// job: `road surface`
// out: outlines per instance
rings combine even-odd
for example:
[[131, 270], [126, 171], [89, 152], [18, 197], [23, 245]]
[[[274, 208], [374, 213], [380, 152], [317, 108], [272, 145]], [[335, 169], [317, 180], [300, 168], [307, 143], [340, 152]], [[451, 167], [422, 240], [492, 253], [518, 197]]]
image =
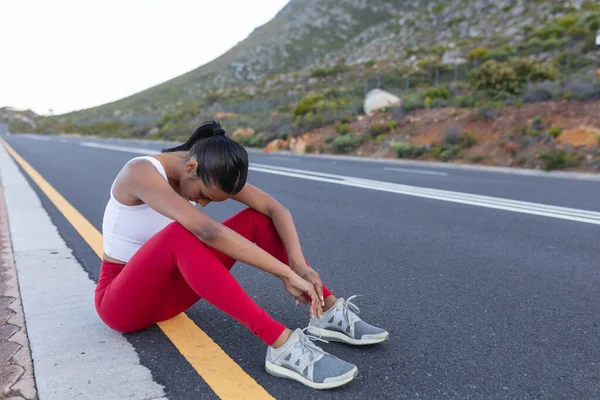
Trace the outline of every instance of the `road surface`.
[[[336, 343], [322, 344], [324, 349], [359, 366], [358, 379], [338, 390], [320, 392], [268, 375], [264, 370], [265, 346], [242, 326], [201, 300], [186, 314], [273, 397], [281, 399], [461, 399], [598, 398], [600, 394], [600, 332], [598, 321], [600, 294], [600, 182], [537, 176], [525, 176], [443, 168], [273, 155], [251, 152], [249, 182], [270, 193], [292, 211], [307, 259], [339, 297], [362, 294], [357, 300], [361, 317], [390, 331], [390, 341], [373, 347], [350, 347]], [[132, 157], [161, 148], [159, 144], [130, 141], [12, 135], [4, 139], [99, 230], [112, 181], [124, 163]], [[170, 399], [217, 398], [216, 394], [157, 326], [143, 332], [125, 335]], [[246, 265], [238, 265], [232, 271], [251, 296], [275, 317], [291, 328], [307, 326], [307, 310], [296, 305], [276, 279]], [[50, 201], [35, 188], [60, 233], [92, 279], [97, 280], [100, 263], [97, 256]], [[242, 209], [240, 204], [211, 204], [204, 210], [219, 221]]]

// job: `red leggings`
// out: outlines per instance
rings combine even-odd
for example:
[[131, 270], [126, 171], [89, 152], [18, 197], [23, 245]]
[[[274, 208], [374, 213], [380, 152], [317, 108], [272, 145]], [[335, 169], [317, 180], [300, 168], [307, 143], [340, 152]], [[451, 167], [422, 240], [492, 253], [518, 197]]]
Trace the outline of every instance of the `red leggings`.
[[[132, 332], [142, 330], [157, 322], [170, 319], [185, 311], [201, 298], [223, 311], [247, 327], [268, 345], [272, 345], [286, 328], [254, 302], [229, 272], [236, 260], [206, 245], [180, 224], [173, 222], [155, 235], [140, 248], [126, 265], [103, 262], [95, 294], [95, 305], [100, 318], [111, 328], [120, 332]], [[223, 224], [251, 241], [284, 263], [288, 264], [286, 251], [271, 219], [251, 209], [247, 209], [226, 220]], [[323, 286], [324, 298], [332, 294]]]

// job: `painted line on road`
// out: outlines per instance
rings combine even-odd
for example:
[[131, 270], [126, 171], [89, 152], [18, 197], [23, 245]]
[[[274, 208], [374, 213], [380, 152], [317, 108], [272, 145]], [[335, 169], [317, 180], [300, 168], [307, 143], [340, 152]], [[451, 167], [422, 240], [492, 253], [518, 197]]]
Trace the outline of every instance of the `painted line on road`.
[[[267, 391], [251, 377], [232, 359], [203, 331], [187, 316], [187, 315], [183, 313], [174, 318], [157, 324], [184, 357], [221, 399], [274, 399]], [[102, 235], [91, 223], [56, 190], [4, 140], [0, 139], [7, 151], [39, 187], [49, 199], [65, 217], [100, 258], [103, 254]]]
[[[148, 399], [165, 399], [164, 386], [156, 383], [149, 368], [141, 364], [139, 356], [134, 347], [120, 334], [110, 329], [99, 320], [93, 302], [95, 283], [74, 256], [72, 251], [61, 237], [34, 188], [35, 184], [29, 182], [15, 160], [4, 147], [0, 146], [0, 173], [9, 221], [10, 239], [18, 277], [18, 286], [25, 315], [27, 334], [32, 356], [38, 399], [69, 399], [78, 398], [101, 399], [127, 398]], [[25, 371], [26, 375], [33, 377], [32, 371]]]
[[395, 171], [409, 173], [440, 176], [447, 176], [450, 174], [443, 172], [438, 172], [425, 170], [413, 169], [409, 169], [390, 167], [384, 167], [383, 169], [387, 171]]
[[[253, 171], [341, 185], [387, 192], [462, 204], [494, 209], [579, 222], [600, 225], [600, 212], [515, 200], [510, 199], [428, 188], [399, 184], [395, 183], [313, 171], [303, 170], [257, 163], [251, 163], [249, 168]], [[82, 146], [126, 152], [144, 154], [157, 154], [157, 150], [98, 144], [90, 142], [83, 142]]]
[[30, 134], [26, 134], [22, 136], [24, 137], [35, 140], [44, 141], [50, 141], [54, 140], [52, 138], [38, 135]]

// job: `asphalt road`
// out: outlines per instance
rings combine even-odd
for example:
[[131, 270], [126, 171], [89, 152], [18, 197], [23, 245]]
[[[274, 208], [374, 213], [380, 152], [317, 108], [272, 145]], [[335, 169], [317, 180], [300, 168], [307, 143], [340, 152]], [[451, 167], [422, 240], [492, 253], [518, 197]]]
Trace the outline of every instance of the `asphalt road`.
[[[351, 347], [338, 344], [322, 344], [326, 350], [359, 365], [359, 378], [343, 388], [324, 392], [314, 391], [291, 381], [271, 377], [264, 370], [265, 346], [247, 330], [210, 305], [201, 301], [186, 313], [250, 375], [278, 399], [440, 399], [592, 399], [600, 397], [600, 330], [597, 323], [600, 300], [600, 225], [515, 212], [256, 171], [250, 171], [249, 181], [276, 197], [292, 211], [307, 258], [337, 296], [364, 295], [356, 300], [364, 319], [388, 329], [390, 341], [374, 347]], [[250, 153], [252, 163], [476, 194], [600, 212], [600, 182], [512, 175], [438, 168], [282, 156]], [[111, 183], [123, 164], [137, 154], [80, 145], [85, 142], [131, 147], [160, 148], [157, 144], [116, 141], [97, 141], [55, 137], [45, 140], [10, 135], [6, 140], [99, 230]], [[144, 332], [126, 335], [156, 380], [165, 386], [170, 399], [217, 398], [156, 326]], [[274, 316], [291, 328], [307, 326], [307, 312], [295, 304], [277, 280], [247, 265], [237, 265], [232, 272], [253, 298]], [[51, 203], [37, 191], [60, 232], [92, 278], [97, 281], [100, 261]], [[242, 209], [239, 204], [211, 204], [204, 210], [219, 221]]]

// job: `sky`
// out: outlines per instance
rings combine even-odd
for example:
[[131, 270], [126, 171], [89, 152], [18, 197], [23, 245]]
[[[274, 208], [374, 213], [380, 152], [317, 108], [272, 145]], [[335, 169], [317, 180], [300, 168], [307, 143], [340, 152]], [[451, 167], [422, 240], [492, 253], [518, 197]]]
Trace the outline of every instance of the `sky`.
[[201, 66], [222, 54], [249, 35], [253, 29], [269, 21], [290, 0], [51, 0], [0, 1], [0, 107], [9, 106], [18, 109], [31, 109], [40, 114], [58, 114], [103, 104], [114, 101], [158, 84]]

